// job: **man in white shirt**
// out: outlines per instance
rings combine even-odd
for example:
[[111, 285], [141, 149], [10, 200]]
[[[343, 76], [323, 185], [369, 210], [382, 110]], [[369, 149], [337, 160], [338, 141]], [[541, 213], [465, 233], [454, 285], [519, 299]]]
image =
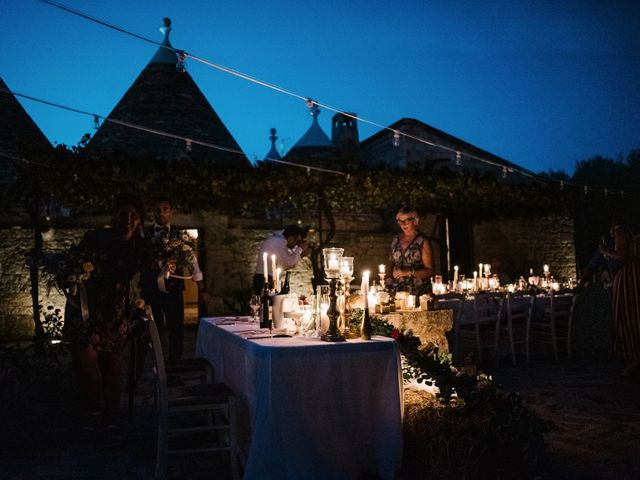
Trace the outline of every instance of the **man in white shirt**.
[[[155, 265], [142, 274], [141, 281], [142, 296], [152, 309], [154, 318], [160, 327], [166, 327], [169, 335], [169, 345], [168, 360], [181, 359], [183, 350], [184, 326], [184, 311], [183, 292], [185, 288], [183, 279], [172, 276], [160, 279], [161, 271], [157, 269], [161, 265]], [[169, 199], [162, 198], [155, 201], [154, 206], [154, 216], [155, 224], [145, 228], [145, 236], [150, 239], [152, 244], [158, 244], [164, 237], [169, 238], [178, 237], [184, 229], [171, 225], [173, 211]], [[191, 273], [191, 280], [197, 283], [200, 300], [205, 306], [209, 299], [203, 279], [203, 275], [196, 260], [192, 265]], [[170, 273], [180, 276], [185, 276], [185, 272], [175, 271], [175, 265], [167, 265], [162, 267], [168, 268]]]
[[[302, 257], [308, 254], [309, 247], [306, 241], [304, 240], [305, 232], [302, 228], [296, 225], [289, 225], [280, 233], [274, 233], [265, 239], [261, 245], [258, 254], [253, 284], [253, 289], [255, 294], [260, 294], [264, 286], [264, 269], [263, 254], [268, 253], [268, 265], [271, 266], [271, 255], [275, 255], [277, 260], [277, 265], [283, 272], [292, 268], [299, 262]], [[271, 272], [267, 272], [268, 276], [268, 282], [273, 286], [273, 279]]]

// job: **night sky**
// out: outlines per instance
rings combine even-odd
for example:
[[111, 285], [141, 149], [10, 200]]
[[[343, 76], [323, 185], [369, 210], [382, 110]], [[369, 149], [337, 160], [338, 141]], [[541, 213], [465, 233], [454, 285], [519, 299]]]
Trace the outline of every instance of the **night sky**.
[[[631, 1], [400, 1], [329, 0], [325, 2], [270, 1], [61, 0], [63, 4], [146, 37], [161, 41], [159, 28], [165, 15], [173, 20], [171, 40], [174, 47], [384, 125], [410, 116], [535, 172], [561, 168], [571, 174], [577, 161], [600, 155], [614, 158], [640, 146], [640, 3]], [[107, 116], [159, 47], [104, 27], [35, 0], [0, 0], [0, 28], [2, 43], [0, 74], [11, 90]], [[311, 121], [304, 102], [190, 60], [186, 68], [250, 159], [263, 158], [269, 150], [269, 128], [277, 127], [283, 154], [305, 133]], [[84, 133], [93, 131], [92, 118], [18, 99], [52, 143], [77, 144]], [[320, 125], [329, 136], [331, 111], [321, 112]], [[359, 123], [361, 140], [379, 129]]]

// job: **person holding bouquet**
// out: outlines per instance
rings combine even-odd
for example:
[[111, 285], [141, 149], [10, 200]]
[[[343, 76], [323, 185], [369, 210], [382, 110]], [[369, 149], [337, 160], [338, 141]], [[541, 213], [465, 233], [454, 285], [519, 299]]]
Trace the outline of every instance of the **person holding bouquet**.
[[148, 261], [148, 243], [142, 235], [141, 221], [144, 210], [135, 198], [123, 198], [118, 203], [112, 227], [87, 231], [75, 251], [86, 260], [84, 270], [86, 274], [83, 281], [66, 291], [67, 301], [65, 309], [64, 338], [71, 343], [73, 369], [82, 395], [86, 416], [84, 426], [85, 430], [94, 430], [99, 427], [105, 427], [109, 436], [118, 431], [118, 421], [119, 405], [122, 386], [121, 357], [128, 338], [130, 307], [129, 289], [132, 276], [141, 270], [143, 264]]
[[183, 292], [185, 288], [184, 279], [189, 278], [196, 282], [200, 296], [200, 301], [206, 308], [209, 298], [197, 260], [195, 239], [189, 236], [185, 230], [171, 224], [173, 213], [172, 204], [168, 198], [159, 198], [154, 203], [154, 224], [145, 228], [145, 237], [151, 241], [155, 258], [150, 268], [142, 272], [141, 279], [142, 296], [151, 307], [155, 319], [160, 329], [168, 331], [169, 341], [168, 360], [181, 359], [183, 352], [184, 326], [184, 309]]

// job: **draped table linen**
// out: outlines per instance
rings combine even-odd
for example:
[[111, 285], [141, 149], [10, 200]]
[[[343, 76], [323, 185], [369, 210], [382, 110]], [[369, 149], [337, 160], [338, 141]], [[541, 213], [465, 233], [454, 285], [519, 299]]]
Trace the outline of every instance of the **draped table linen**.
[[326, 480], [355, 479], [364, 474], [377, 475], [383, 479], [395, 479], [400, 470], [402, 451], [402, 422], [403, 394], [399, 351], [396, 341], [385, 337], [375, 337], [370, 341], [357, 340], [335, 343], [326, 343], [314, 338], [302, 337], [248, 339], [245, 331], [257, 328], [255, 324], [239, 322], [232, 325], [217, 318], [201, 318], [198, 331], [196, 354], [208, 358], [214, 366], [216, 381], [224, 381], [234, 390], [238, 402], [239, 445], [245, 461], [245, 479], [285, 479]]

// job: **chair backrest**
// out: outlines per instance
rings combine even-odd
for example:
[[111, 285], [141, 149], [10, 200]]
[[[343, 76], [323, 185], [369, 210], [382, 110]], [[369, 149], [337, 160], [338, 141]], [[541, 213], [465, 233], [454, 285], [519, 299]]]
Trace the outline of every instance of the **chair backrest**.
[[523, 292], [513, 292], [515, 293], [508, 292], [506, 299], [506, 310], [508, 318], [512, 322], [520, 320], [524, 320], [527, 321], [531, 319], [535, 297]]
[[450, 293], [448, 294], [440, 295], [436, 297], [438, 301], [437, 303], [439, 309], [449, 309], [453, 310], [453, 324], [455, 325], [461, 323], [463, 317], [464, 309], [464, 303], [466, 298], [463, 294]]
[[550, 300], [550, 311], [554, 320], [568, 320], [572, 318], [575, 305], [575, 295], [571, 293], [556, 294], [552, 292]]
[[474, 298], [474, 322], [478, 325], [491, 323], [499, 321], [502, 316], [505, 297], [504, 293], [497, 293], [489, 292], [476, 294]]
[[149, 333], [154, 361], [154, 372], [156, 376], [157, 399], [159, 406], [161, 416], [166, 416], [168, 408], [168, 389], [165, 363], [161, 343], [160, 336], [153, 315], [151, 307], [147, 305], [145, 308], [146, 323]]

